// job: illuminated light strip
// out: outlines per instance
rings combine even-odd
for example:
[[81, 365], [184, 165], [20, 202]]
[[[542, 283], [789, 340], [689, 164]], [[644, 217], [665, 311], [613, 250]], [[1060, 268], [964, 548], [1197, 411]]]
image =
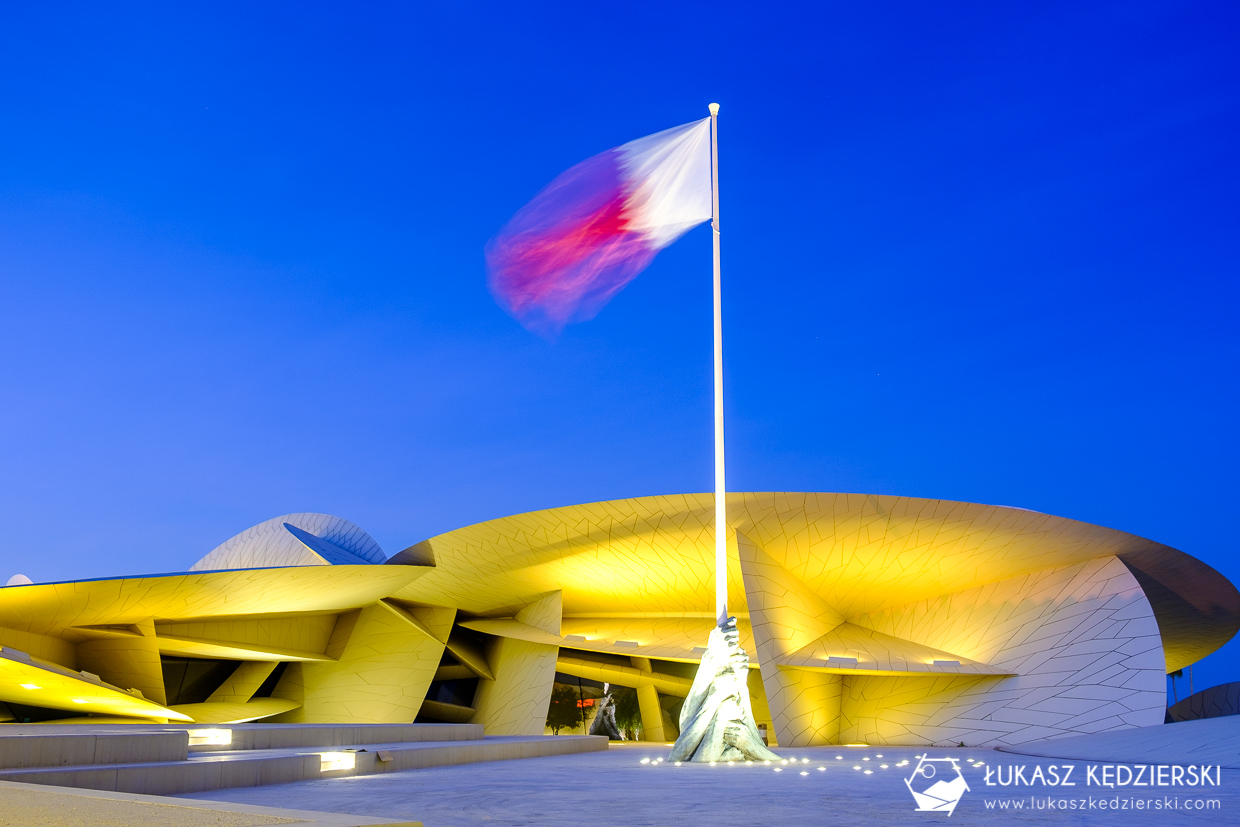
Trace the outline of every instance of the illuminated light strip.
[[355, 769], [356, 757], [355, 753], [349, 752], [323, 752], [319, 754], [321, 763], [320, 766], [320, 772]]
[[232, 731], [228, 729], [194, 729], [188, 731], [190, 746], [211, 745], [231, 745], [232, 737]]

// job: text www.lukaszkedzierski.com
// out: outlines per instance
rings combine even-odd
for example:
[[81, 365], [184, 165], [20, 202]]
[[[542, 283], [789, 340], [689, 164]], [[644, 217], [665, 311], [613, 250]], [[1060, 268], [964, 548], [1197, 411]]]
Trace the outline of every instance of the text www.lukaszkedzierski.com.
[[1018, 811], [1023, 810], [1172, 810], [1221, 810], [1221, 802], [1216, 799], [1203, 799], [1168, 797], [1091, 797], [1075, 798], [1048, 796], [1030, 796], [1019, 798], [984, 799], [986, 810]]

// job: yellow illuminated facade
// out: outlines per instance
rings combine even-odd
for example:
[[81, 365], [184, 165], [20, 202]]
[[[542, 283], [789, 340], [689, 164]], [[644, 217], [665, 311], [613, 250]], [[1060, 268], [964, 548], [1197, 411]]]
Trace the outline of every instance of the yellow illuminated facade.
[[[182, 574], [0, 588], [0, 696], [13, 720], [376, 723], [477, 721], [491, 734], [542, 734], [556, 674], [637, 689], [645, 738], [675, 738], [675, 706], [687, 693], [713, 621], [713, 497], [683, 494], [579, 505], [497, 519], [439, 535], [389, 557], [358, 526], [328, 515], [296, 514], [269, 520], [228, 540]], [[1219, 573], [1183, 552], [1126, 533], [1022, 509], [900, 497], [799, 493], [729, 494], [729, 602], [752, 660], [750, 687], [756, 719], [781, 747], [832, 743], [1005, 745], [1061, 735], [1162, 723], [1165, 706], [1164, 676], [1213, 652], [1240, 630], [1240, 593]]]

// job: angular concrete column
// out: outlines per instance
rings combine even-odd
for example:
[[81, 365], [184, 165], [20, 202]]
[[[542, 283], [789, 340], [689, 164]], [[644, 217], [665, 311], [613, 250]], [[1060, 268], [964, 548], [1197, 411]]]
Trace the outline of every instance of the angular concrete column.
[[765, 689], [759, 669], [750, 668], [747, 684], [750, 695], [752, 711], [760, 732], [765, 726], [768, 747], [774, 747], [778, 745], [778, 738], [773, 722], [773, 718], [767, 701]]
[[[482, 724], [487, 735], [540, 735], [544, 733], [559, 649], [557, 646], [509, 638], [497, 638], [487, 653], [487, 659], [495, 680], [480, 680], [474, 704], [476, 712], [471, 722]], [[561, 592], [555, 591], [526, 606], [514, 617], [517, 621], [558, 636], [561, 628], [562, 610]]]
[[779, 659], [795, 652], [844, 622], [844, 618], [746, 536], [737, 531], [737, 543], [761, 676], [778, 743], [783, 747], [818, 746], [838, 742], [840, 728], [842, 680], [841, 675], [788, 668], [779, 664]]
[[275, 723], [408, 723], [415, 718], [440, 663], [454, 612], [446, 610], [440, 622], [430, 627], [397, 604], [380, 601], [366, 607], [339, 615], [324, 654], [333, 660], [290, 664], [272, 695], [299, 703], [301, 707], [271, 719]]
[[100, 639], [86, 641], [77, 645], [77, 657], [79, 668], [99, 676], [103, 681], [124, 689], [138, 689], [145, 698], [161, 705], [167, 704], [159, 650], [152, 621], [132, 624], [133, 632], [118, 632]]
[[[635, 688], [637, 695], [642, 722], [643, 740], [663, 742], [667, 740], [662, 711], [656, 687], [649, 683], [639, 683]], [[629, 659], [633, 666], [645, 675], [653, 676], [653, 668], [650, 658], [633, 656]]]
[[648, 685], [636, 688], [642, 722], [643, 732], [642, 740], [661, 742], [666, 741], [662, 710], [659, 700], [657, 691], [654, 686]]

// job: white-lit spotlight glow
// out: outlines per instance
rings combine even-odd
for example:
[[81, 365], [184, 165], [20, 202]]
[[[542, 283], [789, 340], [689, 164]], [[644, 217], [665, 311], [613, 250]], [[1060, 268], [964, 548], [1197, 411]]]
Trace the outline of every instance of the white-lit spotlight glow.
[[355, 754], [351, 752], [323, 752], [319, 753], [320, 759], [320, 772], [354, 769], [356, 760]]
[[231, 745], [232, 730], [227, 729], [193, 729], [188, 731], [190, 746], [211, 745], [219, 745], [226, 746]]

